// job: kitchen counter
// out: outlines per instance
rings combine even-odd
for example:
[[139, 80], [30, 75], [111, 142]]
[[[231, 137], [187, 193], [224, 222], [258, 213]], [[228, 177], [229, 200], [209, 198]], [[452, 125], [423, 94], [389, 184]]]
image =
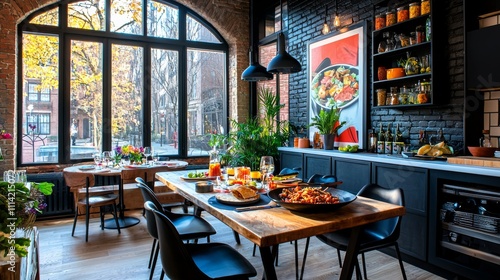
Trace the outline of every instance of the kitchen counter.
[[284, 152], [291, 152], [307, 154], [327, 156], [346, 159], [360, 160], [374, 162], [400, 165], [404, 166], [424, 168], [443, 171], [447, 171], [464, 173], [497, 177], [500, 177], [500, 168], [477, 166], [472, 165], [454, 164], [449, 163], [443, 160], [432, 160], [420, 159], [404, 158], [400, 155], [394, 155], [378, 154], [362, 152], [355, 153], [341, 152], [337, 150], [330, 150], [306, 148], [279, 147], [279, 151]]

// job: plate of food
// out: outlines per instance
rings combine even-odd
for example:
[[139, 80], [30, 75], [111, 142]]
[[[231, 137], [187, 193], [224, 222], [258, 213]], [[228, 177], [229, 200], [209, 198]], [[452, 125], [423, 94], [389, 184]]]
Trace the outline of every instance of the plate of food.
[[233, 205], [248, 205], [256, 203], [260, 200], [260, 195], [256, 189], [247, 186], [239, 185], [239, 186], [232, 188], [229, 193], [220, 193], [215, 195], [216, 200], [220, 203], [224, 204]]
[[307, 213], [314, 213], [334, 211], [354, 201], [357, 197], [357, 196], [348, 192], [334, 188], [310, 187], [304, 187], [296, 186], [298, 187], [286, 188], [280, 188], [269, 191], [268, 196], [274, 201], [288, 210]]
[[327, 67], [318, 72], [312, 80], [310, 91], [312, 101], [311, 103], [317, 115], [322, 109], [329, 110], [332, 106], [336, 106], [338, 108], [344, 108], [356, 102], [359, 97], [359, 82], [358, 69], [350, 65], [340, 64], [336, 64]]
[[186, 174], [187, 175], [182, 175], [180, 178], [187, 181], [197, 181], [210, 180], [214, 180], [217, 178], [214, 176], [208, 176], [208, 172], [198, 171], [193, 171]]

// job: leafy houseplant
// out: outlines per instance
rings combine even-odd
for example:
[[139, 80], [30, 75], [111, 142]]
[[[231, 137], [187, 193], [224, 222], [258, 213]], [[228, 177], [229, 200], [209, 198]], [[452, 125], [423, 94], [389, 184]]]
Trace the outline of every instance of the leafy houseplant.
[[270, 88], [259, 88], [259, 93], [258, 97], [261, 110], [259, 116], [251, 118], [244, 122], [240, 123], [235, 120], [231, 120], [232, 129], [225, 139], [221, 140], [218, 136], [214, 136], [213, 145], [217, 143], [225, 143], [228, 147], [222, 157], [221, 161], [229, 165], [238, 166], [247, 166], [254, 170], [258, 170], [260, 166], [260, 157], [266, 155], [275, 157], [274, 158], [276, 164], [279, 158], [278, 147], [283, 146], [287, 143], [290, 135], [288, 122], [278, 120], [280, 109], [285, 105], [279, 104], [279, 99]]
[[44, 201], [44, 196], [52, 194], [53, 183], [30, 183], [30, 189], [24, 183], [0, 181], [0, 257], [4, 257], [15, 254], [20, 257], [24, 257], [27, 253], [27, 249], [30, 244], [30, 239], [16, 236], [16, 229], [31, 230], [36, 219], [36, 214], [41, 213], [47, 205]]
[[333, 141], [334, 137], [339, 129], [347, 122], [344, 121], [339, 123], [341, 113], [341, 109], [336, 107], [332, 107], [329, 111], [326, 111], [322, 108], [320, 112], [317, 116], [313, 117], [310, 126], [315, 126], [318, 130], [320, 134], [324, 136], [324, 145], [325, 149], [333, 149]]

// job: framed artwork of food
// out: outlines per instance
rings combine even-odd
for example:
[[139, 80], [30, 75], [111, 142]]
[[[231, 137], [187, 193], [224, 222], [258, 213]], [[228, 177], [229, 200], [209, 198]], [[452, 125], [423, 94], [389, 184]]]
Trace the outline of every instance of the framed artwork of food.
[[[335, 138], [335, 147], [350, 145], [359, 145], [359, 149], [364, 149], [366, 140], [367, 92], [367, 41], [366, 34], [368, 24], [364, 21], [338, 30], [311, 40], [308, 45], [308, 64], [307, 69], [309, 101], [309, 120], [318, 115], [321, 110], [329, 110], [334, 106], [341, 109], [340, 123], [346, 120], [346, 124], [339, 129], [338, 134]], [[316, 129], [312, 126], [309, 130], [310, 139], [313, 139]]]

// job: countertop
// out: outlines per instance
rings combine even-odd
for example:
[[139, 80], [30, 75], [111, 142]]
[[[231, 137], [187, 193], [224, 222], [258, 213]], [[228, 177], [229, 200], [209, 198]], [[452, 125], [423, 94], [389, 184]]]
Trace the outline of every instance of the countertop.
[[280, 147], [278, 151], [301, 153], [315, 155], [329, 156], [339, 158], [347, 159], [368, 161], [381, 163], [394, 164], [410, 167], [423, 168], [445, 171], [465, 173], [488, 176], [500, 177], [500, 168], [458, 164], [453, 164], [443, 160], [433, 160], [404, 158], [400, 155], [394, 155], [378, 154], [362, 152], [353, 153], [341, 152], [337, 150], [330, 150], [306, 148]]

